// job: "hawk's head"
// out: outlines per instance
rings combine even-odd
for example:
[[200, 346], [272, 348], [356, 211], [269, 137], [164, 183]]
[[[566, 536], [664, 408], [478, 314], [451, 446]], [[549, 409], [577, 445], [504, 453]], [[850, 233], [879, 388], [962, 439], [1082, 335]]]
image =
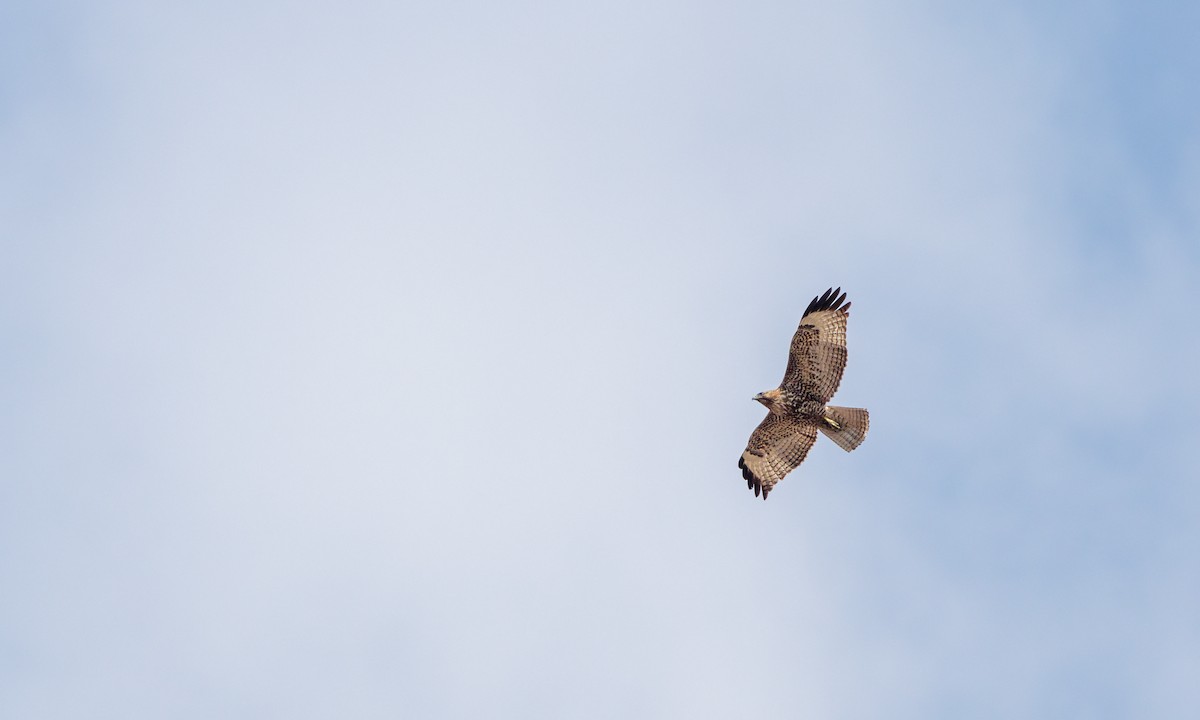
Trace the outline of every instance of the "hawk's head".
[[761, 403], [773, 412], [782, 412], [782, 390], [776, 389], [760, 393], [753, 397], [752, 399]]

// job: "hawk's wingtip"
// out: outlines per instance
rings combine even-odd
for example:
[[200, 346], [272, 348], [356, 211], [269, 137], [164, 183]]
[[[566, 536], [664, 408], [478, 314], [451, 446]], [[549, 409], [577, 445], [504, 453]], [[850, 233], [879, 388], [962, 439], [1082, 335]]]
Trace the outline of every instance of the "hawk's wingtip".
[[[804, 312], [802, 317], [814, 312], [844, 309], [841, 304], [845, 302], [847, 294], [843, 292], [840, 286], [836, 288], [830, 288], [820, 295], [813, 298]], [[850, 304], [846, 304], [847, 309]]]

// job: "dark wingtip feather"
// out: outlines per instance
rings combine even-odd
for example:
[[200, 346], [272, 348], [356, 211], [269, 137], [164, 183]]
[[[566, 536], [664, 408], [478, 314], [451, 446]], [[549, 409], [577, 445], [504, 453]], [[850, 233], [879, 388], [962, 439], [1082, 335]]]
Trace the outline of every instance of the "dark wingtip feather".
[[764, 499], [769, 490], [764, 487], [759, 479], [754, 475], [746, 464], [744, 458], [739, 458], [738, 468], [742, 469], [744, 479], [746, 479], [748, 488], [753, 490], [757, 497], [761, 492]]
[[843, 308], [847, 295], [839, 288], [829, 288], [822, 295], [813, 298], [804, 312], [802, 317], [814, 312], [830, 310], [848, 309], [849, 303]]
[[814, 297], [807, 307], [803, 315], [807, 315], [815, 310], [823, 300], [833, 289], [828, 289], [825, 294]]

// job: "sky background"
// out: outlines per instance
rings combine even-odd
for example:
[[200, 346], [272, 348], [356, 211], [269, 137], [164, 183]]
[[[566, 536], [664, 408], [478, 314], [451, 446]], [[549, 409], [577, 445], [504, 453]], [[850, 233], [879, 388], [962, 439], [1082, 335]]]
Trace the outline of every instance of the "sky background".
[[[5, 718], [1180, 718], [1200, 707], [1200, 337], [1200, 48], [1200, 5], [1169, 2], [982, 3], [580, 2], [16, 2], [0, 7], [0, 711]], [[764, 503], [747, 491], [735, 462], [764, 411], [750, 396], [778, 384], [799, 314], [815, 294], [837, 284], [853, 303], [847, 372], [835, 403], [871, 409], [870, 437], [851, 455], [824, 439]]]

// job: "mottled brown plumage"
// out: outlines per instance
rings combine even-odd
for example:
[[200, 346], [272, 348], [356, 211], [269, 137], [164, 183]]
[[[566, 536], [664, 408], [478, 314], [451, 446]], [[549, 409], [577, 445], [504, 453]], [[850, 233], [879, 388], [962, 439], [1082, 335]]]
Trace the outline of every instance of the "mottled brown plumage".
[[788, 365], [780, 387], [760, 394], [754, 398], [768, 408], [769, 414], [753, 433], [738, 464], [749, 487], [765, 499], [773, 487], [803, 461], [821, 430], [846, 451], [854, 450], [865, 438], [869, 423], [868, 410], [826, 405], [839, 386], [846, 363], [846, 327], [850, 305], [839, 288], [828, 290], [809, 304], [791, 343]]

